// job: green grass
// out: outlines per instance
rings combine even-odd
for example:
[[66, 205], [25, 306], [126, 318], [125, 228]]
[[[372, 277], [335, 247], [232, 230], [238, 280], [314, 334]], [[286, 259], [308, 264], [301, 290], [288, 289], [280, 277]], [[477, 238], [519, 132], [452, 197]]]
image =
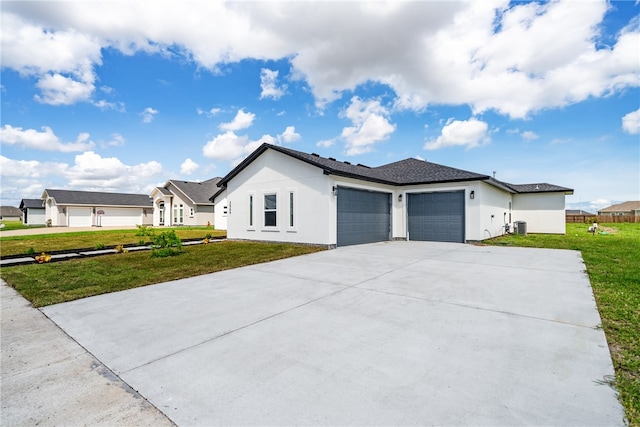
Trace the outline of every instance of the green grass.
[[34, 264], [1, 268], [0, 276], [27, 299], [36, 307], [69, 301], [90, 296], [112, 292], [245, 266], [319, 251], [321, 248], [305, 245], [277, 244], [257, 242], [231, 241], [224, 241], [215, 243], [184, 247], [180, 255], [163, 258], [154, 258], [149, 251], [125, 253], [46, 264]]
[[17, 230], [24, 229], [40, 228], [44, 228], [44, 225], [39, 225], [29, 226], [25, 225], [20, 221], [1, 221], [1, 222], [5, 226], [0, 228], [0, 235], [1, 235], [3, 231]]
[[640, 426], [640, 224], [626, 223], [599, 224], [600, 229], [608, 233], [593, 235], [587, 232], [588, 224], [567, 224], [567, 235], [540, 235], [532, 234], [525, 236], [515, 235], [499, 237], [485, 242], [492, 245], [569, 249], [581, 251], [593, 289], [612, 357], [616, 373], [615, 385], [619, 393], [619, 398], [625, 408], [627, 418], [631, 426]]
[[[14, 236], [0, 236], [0, 256], [16, 255], [25, 254], [31, 247], [37, 253], [71, 249], [88, 248], [95, 248], [99, 246], [105, 246], [135, 244], [139, 244], [140, 240], [151, 241], [150, 236], [137, 236], [138, 229], [127, 229], [125, 230], [96, 230], [81, 232], [70, 232], [36, 235]], [[226, 236], [226, 230], [214, 230], [210, 227], [176, 227], [174, 228], [158, 228], [152, 230], [157, 234], [167, 231], [174, 230], [180, 239], [204, 238], [209, 233], [213, 236]]]

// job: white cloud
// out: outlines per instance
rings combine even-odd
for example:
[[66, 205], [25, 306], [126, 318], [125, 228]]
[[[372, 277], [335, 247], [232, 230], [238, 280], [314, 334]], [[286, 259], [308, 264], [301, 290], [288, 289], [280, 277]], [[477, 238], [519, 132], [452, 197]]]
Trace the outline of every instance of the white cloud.
[[535, 140], [539, 138], [539, 136], [533, 132], [531, 131], [525, 131], [521, 133], [521, 136], [524, 140], [529, 141]]
[[278, 86], [277, 82], [279, 71], [275, 70], [271, 70], [263, 68], [260, 75], [261, 83], [261, 92], [260, 99], [266, 98], [270, 98], [276, 100], [280, 98], [284, 95], [287, 86]]
[[316, 143], [317, 146], [320, 147], [324, 148], [328, 148], [335, 144], [336, 140], [334, 137], [333, 139], [321, 140]]
[[206, 111], [199, 108], [196, 109], [198, 115], [205, 115], [208, 117], [212, 117], [222, 112], [222, 109], [218, 108], [211, 108], [210, 110]]
[[199, 167], [199, 165], [191, 159], [187, 158], [181, 165], [181, 169], [180, 170], [182, 174], [186, 175], [190, 175], [196, 171]]
[[622, 127], [625, 132], [631, 134], [640, 134], [640, 109], [629, 113], [622, 117]]
[[148, 107], [140, 114], [142, 117], [143, 123], [151, 123], [153, 120], [155, 116], [159, 111], [152, 108], [153, 107]]
[[[376, 82], [388, 86], [396, 95], [395, 108], [421, 110], [430, 105], [470, 105], [475, 115], [489, 109], [518, 119], [542, 109], [563, 107], [589, 98], [606, 96], [640, 84], [637, 55], [640, 32], [637, 23], [631, 22], [608, 47], [600, 48], [598, 43], [603, 21], [610, 4], [605, 0], [582, 2], [578, 8], [574, 1], [532, 2], [522, 3], [505, 0], [489, 0], [480, 2], [400, 2], [373, 4], [366, 2], [137, 2], [43, 2], [34, 7], [32, 2], [4, 2], [2, 13], [2, 45], [3, 65], [35, 78], [42, 102], [65, 104], [88, 99], [95, 90], [95, 68], [102, 62], [101, 49], [114, 48], [126, 55], [142, 52], [171, 56], [182, 55], [204, 68], [217, 72], [221, 65], [246, 59], [275, 60], [290, 58], [292, 78], [305, 80], [320, 107], [365, 83]], [[273, 71], [268, 70], [263, 90], [264, 97], [279, 95]]]
[[206, 143], [203, 147], [203, 156], [216, 160], [225, 160], [230, 161], [232, 167], [236, 166], [243, 159], [249, 154], [256, 150], [261, 144], [266, 143], [276, 145], [277, 139], [267, 134], [264, 135], [257, 140], [251, 140], [247, 135], [238, 135], [231, 131], [227, 131], [226, 133], [218, 135]]
[[295, 131], [295, 127], [293, 126], [288, 126], [283, 133], [277, 136], [277, 141], [283, 143], [290, 143], [295, 142], [301, 139], [301, 135]]
[[231, 131], [235, 131], [247, 128], [251, 126], [255, 118], [255, 114], [251, 113], [245, 113], [243, 109], [239, 109], [235, 117], [231, 122], [225, 123], [221, 123], [218, 127], [222, 130]]
[[369, 152], [373, 149], [373, 145], [378, 142], [388, 139], [391, 134], [395, 131], [395, 125], [390, 123], [388, 117], [389, 111], [382, 106], [378, 100], [372, 100], [364, 101], [356, 96], [351, 99], [350, 105], [342, 115], [352, 121], [353, 126], [343, 128], [341, 137], [346, 143], [346, 155], [355, 155]]
[[0, 173], [2, 177], [2, 200], [18, 201], [23, 198], [39, 197], [45, 188], [64, 188], [89, 191], [104, 191], [134, 193], [147, 193], [151, 190], [149, 183], [161, 176], [163, 172], [161, 164], [155, 161], [148, 162], [135, 165], [126, 165], [116, 158], [104, 158], [91, 151], [76, 155], [73, 165], [56, 162], [42, 162], [34, 160], [20, 160], [10, 159], [4, 156], [0, 156]]
[[78, 151], [91, 150], [96, 145], [91, 141], [89, 141], [89, 133], [84, 133], [79, 134], [75, 142], [69, 143], [64, 143], [56, 136], [51, 128], [43, 126], [41, 132], [34, 129], [26, 129], [24, 130], [20, 127], [14, 127], [10, 125], [5, 125], [0, 130], [0, 143], [8, 145], [16, 145], [25, 148], [36, 149], [46, 151], [73, 152]]
[[449, 119], [443, 128], [440, 136], [436, 139], [428, 142], [424, 145], [424, 149], [433, 150], [453, 146], [462, 146], [469, 149], [491, 142], [488, 133], [488, 123], [472, 118], [467, 121], [462, 121]]

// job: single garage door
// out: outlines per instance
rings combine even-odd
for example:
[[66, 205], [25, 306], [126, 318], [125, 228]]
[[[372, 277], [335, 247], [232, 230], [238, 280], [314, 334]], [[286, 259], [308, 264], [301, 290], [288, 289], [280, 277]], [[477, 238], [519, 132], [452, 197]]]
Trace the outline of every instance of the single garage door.
[[96, 212], [105, 212], [101, 215], [99, 215], [99, 225], [106, 227], [107, 226], [132, 226], [143, 223], [141, 218], [142, 212], [140, 208], [98, 208]]
[[465, 243], [465, 221], [464, 190], [455, 192], [439, 192], [408, 194], [408, 240], [423, 241], [456, 242]]
[[390, 239], [390, 193], [385, 193], [359, 190], [339, 186], [337, 200], [337, 245], [341, 246], [386, 241]]
[[73, 208], [69, 207], [71, 208], [67, 208], [68, 216], [68, 227], [92, 227], [92, 212], [91, 208]]

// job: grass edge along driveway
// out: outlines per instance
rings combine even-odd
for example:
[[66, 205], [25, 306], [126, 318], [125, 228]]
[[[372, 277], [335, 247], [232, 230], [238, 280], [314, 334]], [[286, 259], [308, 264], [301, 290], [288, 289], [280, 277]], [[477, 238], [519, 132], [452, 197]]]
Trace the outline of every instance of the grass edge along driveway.
[[224, 270], [316, 252], [324, 249], [316, 246], [242, 241], [221, 241], [213, 243], [184, 247], [179, 255], [167, 257], [152, 257], [149, 251], [114, 254], [85, 259], [75, 259], [62, 262], [5, 267], [0, 272], [2, 279], [21, 294], [36, 307], [40, 307], [96, 295], [211, 273]]
[[516, 235], [498, 237], [484, 242], [489, 245], [511, 246], [577, 250], [581, 252], [593, 290], [612, 358], [616, 375], [614, 387], [619, 391], [619, 398], [625, 409], [627, 419], [630, 426], [640, 427], [640, 262], [640, 223], [600, 224], [600, 229], [604, 234], [593, 234], [587, 232], [588, 224], [577, 224], [567, 223], [566, 235], [546, 235], [530, 234], [526, 236]]

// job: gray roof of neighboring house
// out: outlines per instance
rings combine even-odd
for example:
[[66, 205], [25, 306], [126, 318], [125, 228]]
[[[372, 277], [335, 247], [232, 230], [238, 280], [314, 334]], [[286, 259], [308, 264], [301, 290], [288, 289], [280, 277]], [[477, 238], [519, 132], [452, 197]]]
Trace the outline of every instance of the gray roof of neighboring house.
[[323, 169], [325, 174], [335, 175], [392, 185], [411, 185], [482, 180], [512, 193], [561, 192], [573, 192], [572, 189], [545, 183], [517, 185], [499, 181], [485, 175], [411, 158], [376, 167], [370, 167], [360, 164], [355, 165], [349, 162], [342, 162], [332, 158], [325, 158], [315, 154], [310, 154], [275, 145], [264, 143], [221, 180], [218, 185], [223, 186], [266, 150], [271, 149]]
[[640, 210], [640, 201], [627, 201], [622, 203], [613, 205], [600, 210], [598, 212], [620, 212], [625, 211]]
[[0, 206], [0, 216], [4, 218], [5, 217], [22, 217], [22, 211], [19, 209], [15, 207], [11, 206]]
[[596, 215], [593, 213], [589, 212], [579, 209], [568, 209], [565, 211], [567, 215]]
[[19, 209], [34, 208], [44, 208], [44, 201], [41, 199], [22, 199], [20, 205]]
[[58, 205], [63, 205], [118, 206], [152, 207], [152, 200], [148, 195], [142, 194], [115, 193], [80, 191], [49, 189], [44, 189], [43, 198], [47, 195], [55, 200]]
[[196, 204], [211, 204], [210, 198], [219, 190], [217, 184], [221, 181], [221, 177], [217, 177], [201, 182], [195, 182], [179, 180], [169, 180], [165, 188], [170, 184], [173, 184], [176, 188], [193, 202]]

